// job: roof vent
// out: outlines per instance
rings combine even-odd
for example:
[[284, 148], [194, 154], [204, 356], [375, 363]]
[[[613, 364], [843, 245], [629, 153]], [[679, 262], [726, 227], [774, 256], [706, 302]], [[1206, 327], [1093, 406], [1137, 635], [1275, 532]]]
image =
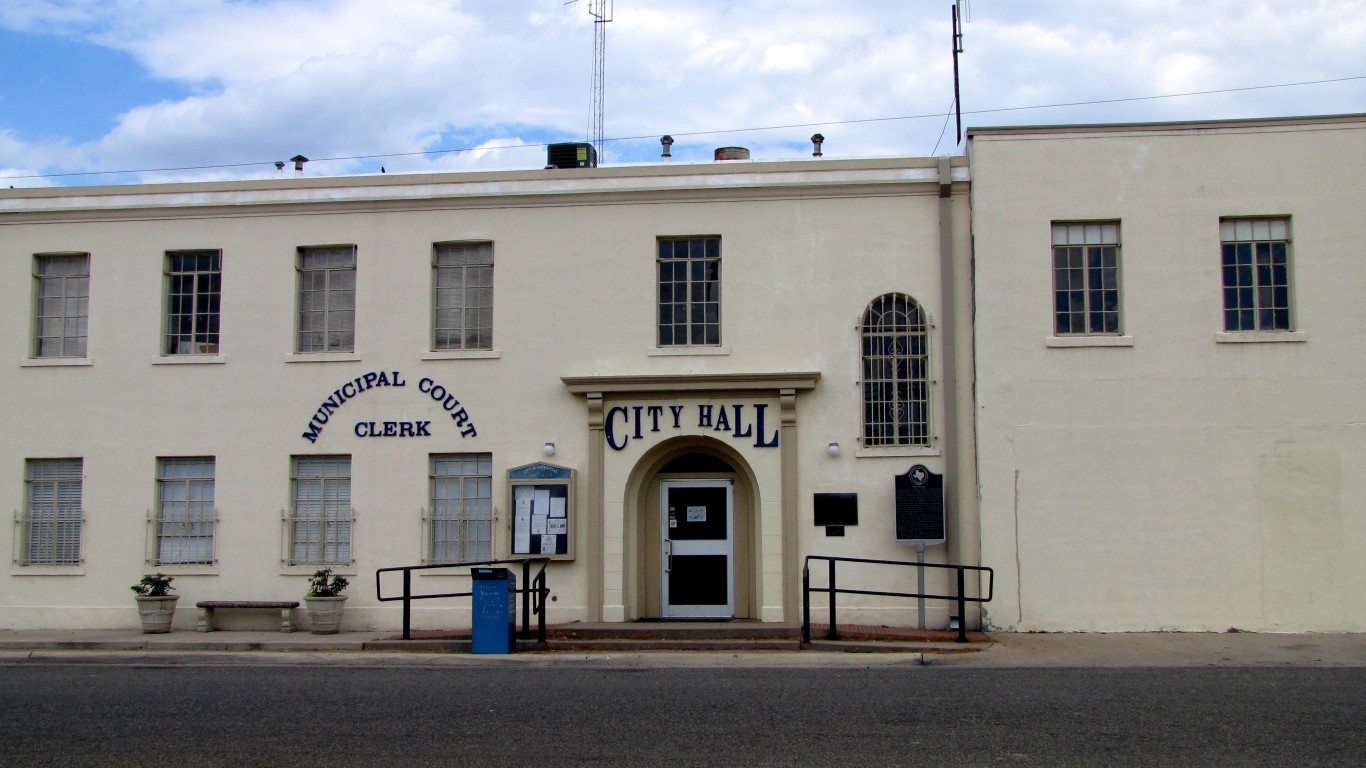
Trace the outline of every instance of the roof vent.
[[750, 152], [747, 148], [739, 147], [724, 147], [714, 150], [714, 161], [741, 160], [750, 160]]
[[552, 144], [548, 145], [547, 154], [547, 168], [593, 168], [597, 166], [597, 157], [595, 149], [591, 143], [582, 142]]

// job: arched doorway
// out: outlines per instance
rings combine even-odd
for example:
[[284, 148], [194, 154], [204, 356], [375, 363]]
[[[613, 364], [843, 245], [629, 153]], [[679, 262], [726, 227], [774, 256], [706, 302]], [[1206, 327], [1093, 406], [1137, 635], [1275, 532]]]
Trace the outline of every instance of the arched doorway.
[[666, 619], [707, 619], [752, 618], [757, 604], [755, 571], [758, 563], [758, 491], [751, 468], [730, 445], [708, 437], [688, 436], [663, 442], [644, 456], [632, 470], [626, 489], [627, 593], [629, 618]]

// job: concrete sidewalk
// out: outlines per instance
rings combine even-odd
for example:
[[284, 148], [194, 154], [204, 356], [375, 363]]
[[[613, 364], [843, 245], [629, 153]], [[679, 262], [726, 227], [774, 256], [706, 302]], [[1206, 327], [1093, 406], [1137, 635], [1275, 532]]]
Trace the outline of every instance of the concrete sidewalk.
[[828, 650], [778, 651], [691, 651], [665, 650], [626, 652], [534, 651], [495, 656], [434, 652], [417, 642], [410, 651], [392, 641], [394, 632], [349, 632], [332, 635], [249, 631], [177, 632], [147, 636], [135, 630], [77, 631], [0, 631], [0, 664], [33, 663], [121, 663], [167, 665], [218, 664], [381, 666], [390, 665], [448, 666], [727, 667], [793, 667], [922, 665], [937, 667], [1043, 667], [1366, 666], [1366, 634], [1150, 633], [996, 633], [989, 644], [972, 644], [961, 652], [859, 653]]

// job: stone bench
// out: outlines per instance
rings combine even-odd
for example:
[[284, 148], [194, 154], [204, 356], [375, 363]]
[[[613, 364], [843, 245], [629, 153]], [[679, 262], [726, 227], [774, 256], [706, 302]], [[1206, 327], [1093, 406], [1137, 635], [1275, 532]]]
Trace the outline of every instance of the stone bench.
[[198, 609], [198, 620], [197, 631], [202, 632], [214, 631], [213, 615], [216, 610], [232, 609], [281, 610], [281, 623], [280, 632], [293, 632], [292, 611], [299, 606], [299, 601], [202, 601], [195, 604]]

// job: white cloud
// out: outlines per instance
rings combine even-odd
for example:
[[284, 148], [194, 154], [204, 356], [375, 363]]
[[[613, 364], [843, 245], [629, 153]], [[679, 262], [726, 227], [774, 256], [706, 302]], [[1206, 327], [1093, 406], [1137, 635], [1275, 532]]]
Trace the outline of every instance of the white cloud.
[[[587, 132], [593, 26], [583, 5], [551, 0], [8, 0], [0, 10], [0, 26], [88, 40], [130, 53], [154, 76], [189, 85], [192, 97], [130, 109], [101, 140], [84, 145], [0, 143], [0, 164], [45, 169], [173, 167], [276, 160], [298, 153], [321, 158], [527, 143], [582, 137]], [[607, 29], [607, 134], [650, 138], [609, 144], [606, 160], [658, 157], [657, 135], [675, 134], [675, 156], [703, 158], [717, 145], [744, 144], [758, 157], [805, 156], [815, 129], [827, 135], [827, 156], [929, 153], [944, 119], [833, 123], [943, 113], [952, 96], [948, 3], [895, 4], [865, 0], [836, 4], [814, 0], [693, 1], [621, 0]], [[1150, 0], [1010, 2], [975, 0], [961, 63], [966, 123], [1088, 121], [1337, 112], [1366, 109], [1366, 83], [1054, 110], [971, 115], [971, 110], [1183, 92], [1366, 74], [1366, 1], [1263, 0], [1259, 2]], [[505, 149], [314, 164], [310, 173], [504, 167], [540, 167], [543, 149]], [[798, 126], [767, 132], [694, 136], [697, 132], [776, 125]], [[214, 176], [259, 175], [260, 169], [203, 171]]]

